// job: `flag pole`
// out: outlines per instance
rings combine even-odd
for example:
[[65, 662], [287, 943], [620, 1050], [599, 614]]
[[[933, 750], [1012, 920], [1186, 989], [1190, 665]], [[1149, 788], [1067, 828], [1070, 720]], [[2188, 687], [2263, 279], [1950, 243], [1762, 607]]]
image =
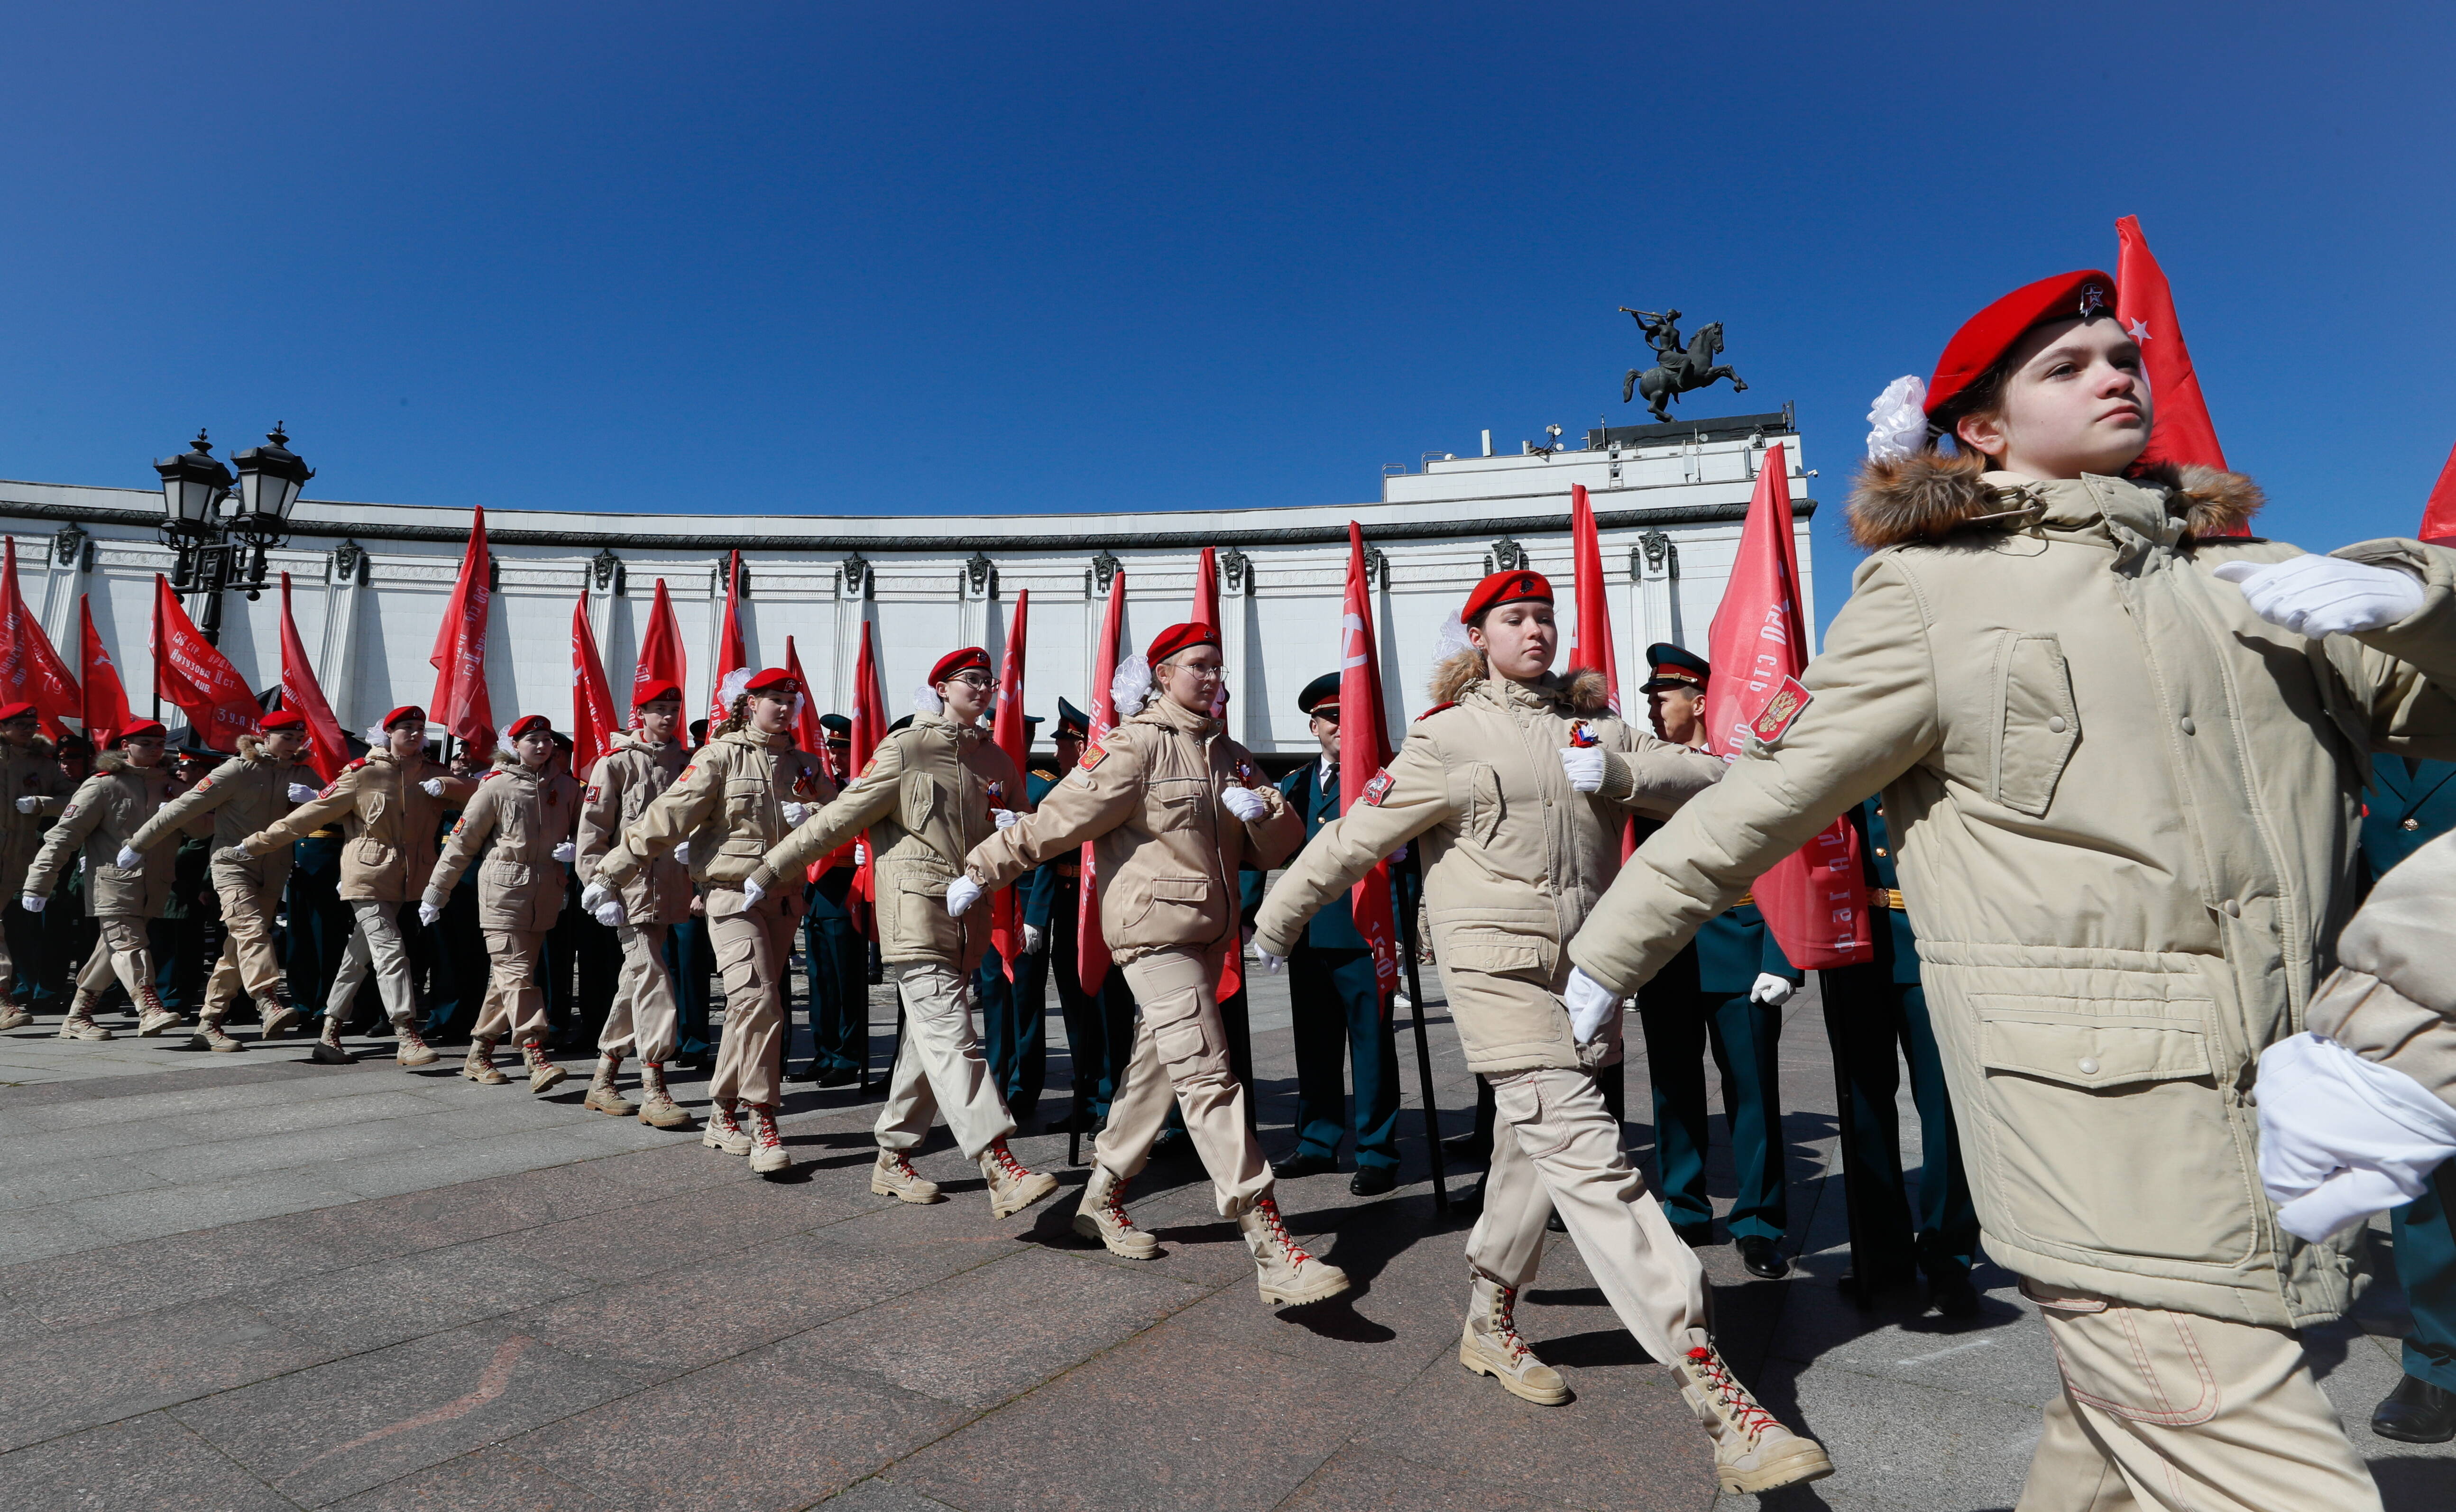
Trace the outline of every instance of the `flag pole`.
[[1451, 1206], [1446, 1192], [1445, 1159], [1438, 1120], [1425, 1016], [1425, 998], [1419, 980], [1416, 909], [1412, 903], [1402, 901], [1400, 924], [1402, 950], [1402, 964], [1413, 1010], [1412, 1031], [1419, 1069], [1420, 1091], [1436, 1213], [1446, 1214]]

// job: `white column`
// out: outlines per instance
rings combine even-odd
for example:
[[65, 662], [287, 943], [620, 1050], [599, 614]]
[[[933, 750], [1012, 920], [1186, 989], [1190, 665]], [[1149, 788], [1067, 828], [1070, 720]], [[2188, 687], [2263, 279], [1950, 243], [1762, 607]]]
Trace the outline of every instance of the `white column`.
[[360, 732], [363, 726], [354, 703], [357, 682], [356, 645], [359, 601], [363, 590], [358, 579], [366, 571], [365, 558], [352, 542], [346, 550], [357, 554], [358, 565], [343, 578], [340, 550], [328, 557], [325, 617], [317, 667], [317, 682], [336, 719], [345, 733]]
[[1635, 610], [1632, 623], [1641, 627], [1645, 644], [1679, 642], [1676, 594], [1677, 546], [1666, 539], [1659, 561], [1642, 539], [1638, 546], [1637, 574], [1632, 578], [1631, 594]]
[[1230, 560], [1241, 562], [1241, 568], [1232, 572], [1224, 562], [1220, 570], [1222, 638], [1229, 680], [1231, 737], [1251, 748], [1261, 748], [1266, 722], [1258, 722], [1258, 713], [1251, 697], [1251, 666], [1257, 654], [1252, 643], [1254, 562], [1232, 547]]
[[[69, 562], [59, 561], [56, 537], [30, 537], [22, 545], [39, 553], [44, 574], [39, 619], [57, 652], [76, 675], [83, 675], [77, 661], [81, 653], [77, 641], [79, 626], [75, 607], [84, 573], [84, 556], [90, 537], [79, 539]], [[21, 549], [19, 561], [23, 566], [26, 553]]]

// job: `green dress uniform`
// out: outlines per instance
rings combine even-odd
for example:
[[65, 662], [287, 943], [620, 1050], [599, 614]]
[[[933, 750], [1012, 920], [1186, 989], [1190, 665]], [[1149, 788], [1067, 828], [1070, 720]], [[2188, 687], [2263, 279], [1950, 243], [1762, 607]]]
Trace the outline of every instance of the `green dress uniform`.
[[[1906, 911], [1881, 799], [1870, 799], [1850, 816], [1860, 837], [1875, 928], [1872, 962], [1820, 972], [1825, 1021], [1837, 1084], [1840, 1143], [1855, 1293], [1863, 1303], [1884, 1289], [1912, 1280], [1914, 1266], [1949, 1310], [1959, 1312], [1975, 1302], [1967, 1281], [1980, 1231], [1958, 1145], [1941, 1058], [1923, 992], [1917, 946]], [[1907, 1062], [1921, 1132], [1923, 1156], [1915, 1207], [1911, 1203], [1900, 1157], [1896, 1106], [1900, 1062]]]
[[[869, 1001], [866, 940], [855, 924], [849, 898], [855, 870], [849, 847], [823, 861], [825, 868], [810, 887], [803, 930], [812, 1055], [807, 1077], [824, 1086], [837, 1086], [857, 1080], [866, 1073], [869, 1061]], [[850, 720], [832, 713], [821, 716], [830, 772], [841, 789], [849, 781]]]

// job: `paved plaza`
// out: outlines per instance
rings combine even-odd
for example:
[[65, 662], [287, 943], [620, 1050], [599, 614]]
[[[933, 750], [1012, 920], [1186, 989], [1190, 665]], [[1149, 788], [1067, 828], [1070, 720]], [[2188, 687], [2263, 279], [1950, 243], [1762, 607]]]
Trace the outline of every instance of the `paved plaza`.
[[[1156, 1162], [1131, 1195], [1165, 1257], [1126, 1262], [1074, 1238], [1065, 1222], [1081, 1179], [1061, 1134], [1016, 1141], [1027, 1161], [1065, 1172], [1058, 1197], [1007, 1222], [992, 1221], [980, 1179], [939, 1132], [918, 1162], [952, 1200], [916, 1209], [870, 1195], [871, 1101], [793, 1083], [785, 1134], [800, 1167], [775, 1184], [682, 1136], [583, 1111], [583, 1073], [547, 1097], [395, 1067], [382, 1045], [353, 1069], [308, 1066], [296, 1044], [221, 1055], [179, 1052], [174, 1040], [54, 1041], [48, 1022], [0, 1040], [0, 1509], [784, 1509], [824, 1504], [849, 1512], [1196, 1509], [1701, 1509], [1719, 1506], [1707, 1448], [1670, 1381], [1619, 1327], [1565, 1239], [1520, 1310], [1524, 1332], [1577, 1393], [1563, 1408], [1521, 1403], [1455, 1363], [1466, 1288], [1460, 1222], [1434, 1212], [1416, 1113], [1407, 1114], [1408, 1186], [1379, 1201], [1352, 1197], [1344, 1174], [1282, 1186], [1289, 1224], [1360, 1282], [1351, 1299], [1277, 1316], [1258, 1304], [1246, 1255], [1192, 1160]], [[2002, 1271], [1981, 1269], [1987, 1311], [1974, 1321], [1850, 1306], [1832, 1286], [1847, 1261], [1822, 1012], [1811, 991], [1789, 1010], [1783, 1072], [1791, 1146], [1793, 1277], [1752, 1281], [1727, 1244], [1704, 1251], [1728, 1354], [1775, 1409], [1829, 1444], [1838, 1474], [1764, 1505], [1928, 1511], [2011, 1506], [2055, 1376], [2043, 1334]], [[2372, 1438], [2367, 1410], [2395, 1380], [2401, 1304], [2384, 1277], [2352, 1323], [2313, 1336], [2314, 1359], [2396, 1510], [2456, 1504], [2456, 1458]], [[1284, 987], [1267, 978], [1255, 991], [1254, 1032], [1264, 1148], [1284, 1153], [1294, 1093]], [[1446, 1133], [1466, 1128], [1473, 1095], [1441, 1007], [1433, 1007], [1435, 1078]], [[1650, 1154], [1643, 1060], [1629, 1066], [1633, 1149]], [[1041, 1112], [1062, 1113], [1062, 1039]], [[874, 998], [882, 1059], [893, 1007]]]

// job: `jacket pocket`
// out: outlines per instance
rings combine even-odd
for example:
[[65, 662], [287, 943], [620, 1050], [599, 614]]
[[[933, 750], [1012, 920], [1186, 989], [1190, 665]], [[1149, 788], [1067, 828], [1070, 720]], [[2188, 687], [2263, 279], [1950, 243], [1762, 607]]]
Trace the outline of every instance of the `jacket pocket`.
[[1488, 847], [1497, 833], [1504, 813], [1498, 769], [1489, 764], [1472, 763], [1453, 771], [1450, 777], [1452, 807], [1461, 815], [1462, 832], [1478, 847]]
[[[963, 921], [948, 915], [945, 898], [954, 874], [952, 868], [919, 862], [912, 858], [882, 859], [883, 879], [898, 900], [894, 930], [882, 947], [901, 956], [924, 954], [953, 961], [963, 954]], [[974, 907], [986, 909], [986, 901]]]
[[354, 866], [364, 869], [381, 871], [393, 866], [399, 858], [398, 848], [365, 836], [348, 841], [344, 848], [344, 860]]
[[1533, 973], [1548, 980], [1557, 957], [1557, 947], [1548, 936], [1527, 930], [1480, 924], [1452, 926], [1443, 936], [1443, 958], [1453, 970], [1467, 970], [1496, 974]]
[[1168, 778], [1150, 781], [1147, 786], [1148, 800], [1155, 821], [1155, 831], [1175, 831], [1199, 828], [1207, 806], [1213, 801], [1213, 789], [1208, 778]]
[[2056, 634], [2002, 633], [1996, 663], [1996, 717], [1991, 726], [1995, 738], [1989, 795], [1994, 802], [2034, 818], [2046, 814], [2061, 774], [2081, 733], [2067, 664]]
[[534, 883], [534, 870], [528, 864], [507, 860], [488, 860], [481, 869], [481, 879], [497, 887], [507, 889], [527, 889]]
[[1217, 938], [1224, 922], [1214, 889], [1204, 876], [1159, 876], [1145, 878], [1141, 896], [1124, 922], [1135, 933], [1136, 943], [1194, 943]]
[[946, 803], [940, 785], [925, 771], [911, 771], [904, 774], [899, 784], [899, 822], [906, 830], [917, 832], [922, 829]]

